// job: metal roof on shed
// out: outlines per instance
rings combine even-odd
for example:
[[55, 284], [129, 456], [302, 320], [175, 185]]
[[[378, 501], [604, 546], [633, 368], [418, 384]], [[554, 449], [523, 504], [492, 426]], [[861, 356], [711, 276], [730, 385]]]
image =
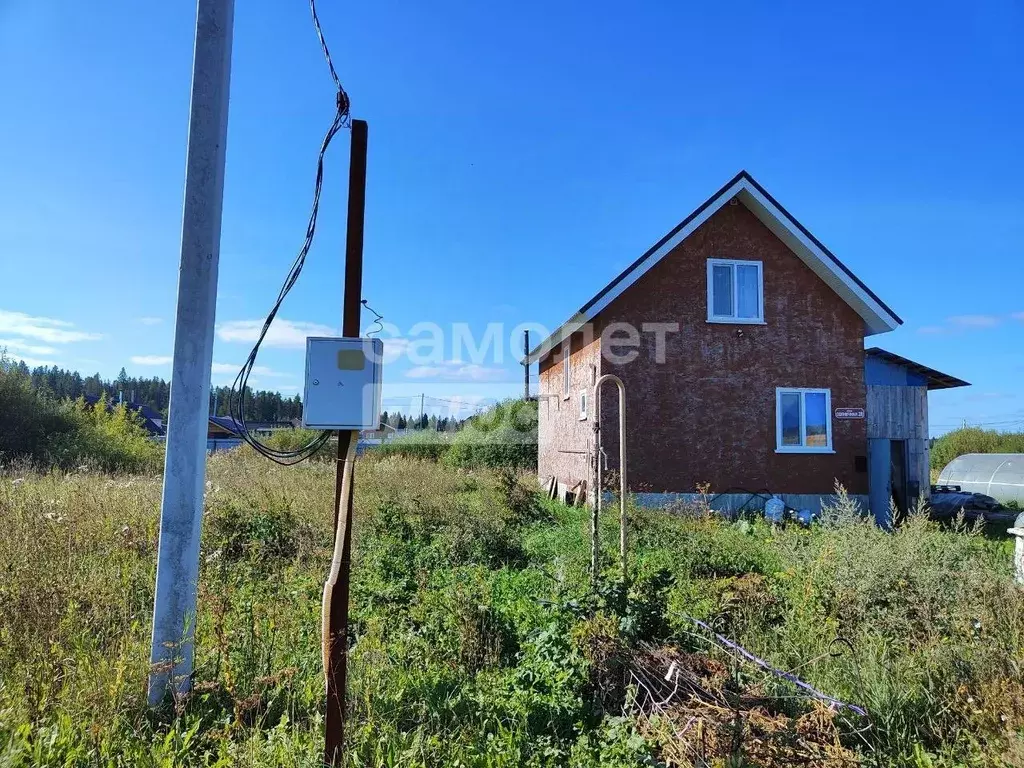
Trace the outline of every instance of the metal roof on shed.
[[924, 379], [928, 390], [933, 390], [969, 386], [969, 382], [941, 372], [877, 347], [866, 349], [865, 356], [870, 357], [903, 367]]

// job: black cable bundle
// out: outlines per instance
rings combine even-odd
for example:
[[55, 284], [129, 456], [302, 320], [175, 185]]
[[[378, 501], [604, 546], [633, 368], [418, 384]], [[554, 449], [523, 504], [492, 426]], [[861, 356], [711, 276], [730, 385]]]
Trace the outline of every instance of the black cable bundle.
[[329, 441], [331, 433], [327, 430], [307, 444], [295, 450], [278, 450], [261, 443], [248, 429], [244, 416], [246, 403], [248, 378], [254, 366], [261, 345], [284, 300], [299, 278], [314, 238], [317, 222], [323, 178], [324, 158], [332, 139], [344, 127], [350, 127], [350, 100], [338, 77], [319, 22], [314, 0], [310, 0], [311, 13], [318, 38], [337, 90], [335, 117], [323, 140], [319, 151], [312, 207], [304, 242], [264, 323], [255, 344], [232, 385], [230, 396], [230, 415], [240, 429], [240, 437], [262, 455], [280, 464], [289, 465], [301, 462], [317, 452]]

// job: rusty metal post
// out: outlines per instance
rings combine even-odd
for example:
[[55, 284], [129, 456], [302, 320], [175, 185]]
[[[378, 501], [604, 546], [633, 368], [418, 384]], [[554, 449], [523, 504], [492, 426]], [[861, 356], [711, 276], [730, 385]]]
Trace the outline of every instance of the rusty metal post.
[[[324, 762], [326, 766], [339, 766], [343, 763], [345, 728], [348, 646], [348, 626], [353, 513], [354, 466], [350, 471], [350, 486], [345, 503], [342, 497], [345, 470], [349, 457], [348, 445], [358, 437], [356, 432], [338, 431], [334, 526], [335, 538], [342, 536], [342, 551], [337, 584], [329, 597], [329, 646], [325, 654], [327, 695], [326, 704]], [[353, 120], [351, 143], [342, 336], [352, 338], [360, 337], [360, 320], [368, 124], [361, 120]]]

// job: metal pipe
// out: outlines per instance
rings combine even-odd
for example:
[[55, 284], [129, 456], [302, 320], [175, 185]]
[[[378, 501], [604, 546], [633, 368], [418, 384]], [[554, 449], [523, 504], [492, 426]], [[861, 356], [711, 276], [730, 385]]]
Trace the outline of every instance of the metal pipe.
[[[593, 389], [595, 420], [595, 446], [598, 457], [601, 453], [601, 410], [600, 387], [606, 381], [614, 382], [619, 392], [619, 458], [620, 492], [620, 559], [623, 583], [628, 583], [627, 549], [627, 517], [626, 508], [627, 486], [626, 441], [625, 386], [621, 379], [613, 374], [604, 374], [597, 379]], [[599, 510], [601, 493], [600, 482], [600, 457], [598, 460], [598, 485], [595, 489], [597, 493], [595, 508]], [[595, 540], [596, 538], [596, 520], [595, 522]]]
[[523, 362], [524, 368], [524, 400], [530, 400], [529, 385], [529, 373], [530, 369], [529, 356], [529, 331], [527, 328], [524, 332], [523, 350], [524, 354]]
[[597, 447], [599, 432], [599, 422], [595, 413], [594, 440], [592, 453], [590, 460], [594, 498], [591, 515], [591, 566], [592, 586], [596, 592], [600, 570], [599, 525], [601, 502], [601, 455]]

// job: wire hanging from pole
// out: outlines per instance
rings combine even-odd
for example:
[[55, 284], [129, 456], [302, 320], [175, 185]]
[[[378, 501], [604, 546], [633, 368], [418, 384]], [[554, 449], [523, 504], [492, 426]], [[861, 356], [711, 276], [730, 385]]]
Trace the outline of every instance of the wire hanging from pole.
[[276, 300], [268, 314], [255, 343], [232, 385], [230, 393], [230, 415], [240, 430], [240, 438], [262, 455], [280, 464], [291, 465], [307, 459], [329, 442], [331, 434], [327, 430], [302, 447], [294, 450], [282, 450], [273, 448], [259, 441], [250, 431], [246, 423], [245, 414], [248, 391], [248, 379], [254, 367], [261, 346], [285, 299], [298, 280], [314, 240], [318, 218], [324, 171], [324, 158], [333, 138], [341, 129], [350, 127], [350, 100], [338, 76], [317, 15], [315, 0], [310, 0], [310, 8], [315, 29], [332, 78], [337, 88], [335, 116], [323, 139], [318, 156], [312, 205], [304, 241], [286, 277]]

